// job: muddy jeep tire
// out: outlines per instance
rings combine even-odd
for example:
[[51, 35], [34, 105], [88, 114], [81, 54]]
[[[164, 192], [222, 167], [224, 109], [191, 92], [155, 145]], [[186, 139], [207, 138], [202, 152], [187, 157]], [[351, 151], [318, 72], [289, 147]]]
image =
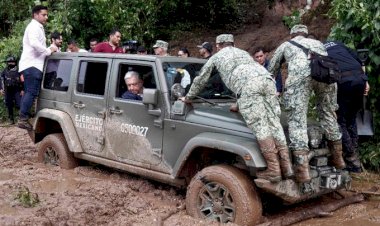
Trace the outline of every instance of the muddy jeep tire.
[[217, 165], [215, 166], [206, 167], [195, 175], [189, 184], [186, 196], [186, 205], [187, 213], [193, 217], [216, 220], [223, 223], [232, 222], [241, 225], [255, 225], [259, 223], [262, 215], [262, 206], [261, 201], [250, 178], [240, 170], [234, 167], [226, 165]]
[[37, 148], [38, 150], [38, 161], [46, 164], [55, 165], [59, 166], [64, 169], [70, 169], [75, 168], [78, 164], [78, 160], [74, 157], [73, 153], [69, 151], [66, 141], [62, 133], [58, 133], [54, 134], [51, 134], [45, 137], [40, 143]]

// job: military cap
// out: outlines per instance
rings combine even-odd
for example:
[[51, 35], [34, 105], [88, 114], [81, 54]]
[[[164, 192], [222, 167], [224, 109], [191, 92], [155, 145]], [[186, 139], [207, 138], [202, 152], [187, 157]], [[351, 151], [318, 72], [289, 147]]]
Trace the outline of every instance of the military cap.
[[16, 58], [12, 56], [8, 57], [7, 58], [4, 62], [17, 62]]
[[234, 42], [234, 38], [232, 34], [222, 34], [216, 37], [216, 42], [217, 44], [226, 42], [230, 42], [232, 43]]
[[203, 48], [207, 50], [208, 50], [211, 54], [213, 50], [213, 46], [208, 42], [205, 42], [200, 45], [197, 45], [198, 48]]
[[302, 33], [308, 34], [308, 29], [306, 25], [298, 24], [296, 25], [294, 25], [291, 29], [290, 34], [299, 33], [299, 32]]
[[157, 40], [154, 46], [152, 47], [155, 48], [168, 48], [168, 43], [162, 40]]

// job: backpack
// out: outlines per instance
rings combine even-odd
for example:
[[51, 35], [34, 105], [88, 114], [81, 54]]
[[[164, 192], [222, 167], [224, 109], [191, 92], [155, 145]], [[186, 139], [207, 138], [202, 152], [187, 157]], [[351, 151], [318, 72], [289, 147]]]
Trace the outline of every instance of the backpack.
[[328, 56], [324, 56], [312, 51], [298, 43], [295, 42], [291, 40], [288, 42], [302, 49], [306, 55], [309, 55], [310, 64], [311, 72], [311, 77], [315, 80], [322, 83], [331, 84], [336, 82], [340, 80], [342, 74], [336, 61], [332, 58]]

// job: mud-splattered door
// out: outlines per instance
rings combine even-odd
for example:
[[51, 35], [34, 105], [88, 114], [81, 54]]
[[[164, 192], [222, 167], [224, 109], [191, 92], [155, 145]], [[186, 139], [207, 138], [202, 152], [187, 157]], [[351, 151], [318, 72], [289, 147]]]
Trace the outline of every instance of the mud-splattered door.
[[74, 123], [83, 148], [85, 152], [93, 155], [104, 156], [105, 154], [103, 151], [105, 142], [104, 127], [104, 123], [106, 115], [106, 90], [108, 81], [107, 76], [109, 74], [112, 60], [107, 59], [96, 61], [90, 60], [84, 59], [79, 62], [77, 73], [77, 80], [75, 90], [72, 99], [70, 114]]
[[[154, 63], [144, 62], [143, 63], [130, 61], [126, 62], [122, 60], [114, 60], [110, 84], [110, 91], [108, 97], [108, 105], [106, 123], [106, 148], [110, 153], [109, 157], [119, 161], [131, 164], [147, 166], [152, 165], [158, 165], [161, 161], [162, 148], [163, 126], [161, 118], [161, 113], [153, 115], [149, 113], [148, 106], [142, 103], [142, 93], [144, 88], [157, 88], [157, 83], [155, 77], [155, 70]], [[160, 111], [159, 107], [155, 106], [158, 112]]]

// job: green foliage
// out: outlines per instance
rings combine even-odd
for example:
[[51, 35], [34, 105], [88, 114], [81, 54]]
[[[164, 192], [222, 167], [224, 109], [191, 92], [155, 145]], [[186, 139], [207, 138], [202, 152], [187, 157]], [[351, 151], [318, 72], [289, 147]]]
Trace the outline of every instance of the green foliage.
[[380, 172], [380, 143], [376, 143], [376, 142], [371, 141], [362, 144], [359, 149], [360, 149], [360, 154], [362, 163], [367, 166], [372, 170]]
[[18, 200], [23, 207], [33, 207], [37, 205], [40, 201], [38, 195], [38, 194], [30, 192], [29, 188], [25, 186], [20, 186], [18, 189], [18, 191], [15, 197], [15, 200]]
[[299, 10], [294, 10], [290, 16], [283, 16], [282, 21], [283, 19], [283, 23], [289, 28], [292, 28], [294, 25], [302, 23], [301, 22], [301, 16], [302, 16]]
[[373, 113], [376, 134], [368, 144], [365, 144], [365, 148], [363, 149], [362, 158], [371, 166], [378, 168], [380, 160], [380, 155], [372, 153], [375, 152], [380, 153], [379, 142], [380, 144], [380, 114], [379, 110], [380, 102], [380, 21], [380, 2], [375, 0], [364, 0], [360, 1], [356, 0], [332, 0], [329, 15], [338, 21], [334, 27], [333, 27], [330, 35], [332, 39], [339, 40], [345, 43], [352, 48], [364, 48], [369, 49], [369, 62], [366, 68], [369, 76], [369, 83], [371, 87], [369, 98], [371, 110]]

